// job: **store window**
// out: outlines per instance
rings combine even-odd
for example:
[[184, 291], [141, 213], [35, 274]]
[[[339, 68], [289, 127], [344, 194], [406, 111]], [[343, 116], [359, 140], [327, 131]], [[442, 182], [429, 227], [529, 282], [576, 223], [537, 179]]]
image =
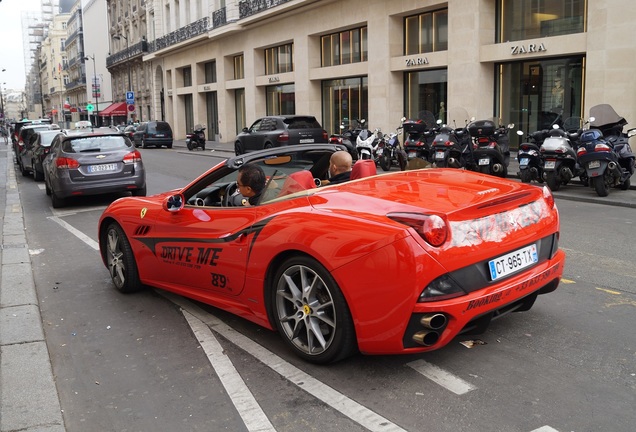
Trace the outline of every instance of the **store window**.
[[265, 74], [267, 75], [291, 72], [293, 71], [293, 44], [286, 44], [279, 46], [265, 49]]
[[215, 140], [219, 132], [218, 129], [218, 111], [217, 92], [206, 92], [205, 95], [206, 101], [206, 105], [208, 137]]
[[368, 46], [367, 45], [367, 27], [364, 27], [326, 35], [321, 37], [321, 65], [324, 67], [361, 62], [367, 61]]
[[404, 23], [404, 51], [405, 55], [421, 54], [423, 53], [448, 50], [448, 9], [442, 10], [406, 17]]
[[184, 107], [185, 119], [185, 123], [186, 131], [189, 132], [193, 130], [194, 126], [193, 100], [192, 94], [185, 94], [183, 97]]
[[367, 120], [367, 127], [372, 128], [368, 123], [368, 77], [357, 77], [355, 78], [339, 79], [323, 81], [322, 86], [323, 128], [330, 133], [341, 133], [339, 128], [342, 121], [346, 124], [353, 120], [359, 120], [363, 119]]
[[556, 124], [569, 129], [580, 126], [583, 113], [584, 57], [578, 56], [574, 57], [539, 60], [501, 64], [497, 65], [496, 96], [495, 112], [501, 119], [503, 123], [515, 123], [516, 127], [526, 133], [549, 128]]
[[233, 60], [234, 64], [234, 79], [242, 79], [245, 77], [244, 68], [244, 56], [242, 55], [237, 55], [239, 56], [235, 56]]
[[529, 0], [525, 1], [511, 0], [499, 0], [497, 11], [497, 21], [498, 25], [496, 42], [498, 43], [569, 34], [585, 32], [585, 22], [586, 0]]
[[183, 68], [183, 83], [184, 87], [187, 87], [192, 86], [192, 71], [191, 67], [187, 67]]
[[267, 102], [266, 107], [267, 115], [291, 115], [295, 114], [295, 87], [294, 84], [271, 86], [266, 88], [266, 94]]
[[430, 121], [431, 117], [435, 120], [447, 121], [447, 108], [448, 76], [446, 68], [437, 70], [416, 71], [405, 73], [404, 85], [405, 116], [410, 119], [416, 120], [417, 119]]

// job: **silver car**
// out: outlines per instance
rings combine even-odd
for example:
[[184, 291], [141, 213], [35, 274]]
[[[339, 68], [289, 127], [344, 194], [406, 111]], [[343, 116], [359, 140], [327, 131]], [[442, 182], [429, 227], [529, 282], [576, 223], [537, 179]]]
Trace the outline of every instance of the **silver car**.
[[135, 196], [146, 196], [146, 176], [140, 152], [135, 149], [131, 141], [120, 133], [102, 133], [88, 132], [69, 136], [59, 134], [52, 142], [49, 153], [43, 163], [44, 177], [46, 193], [51, 197], [53, 208], [63, 207], [68, 197], [126, 192], [130, 192]]

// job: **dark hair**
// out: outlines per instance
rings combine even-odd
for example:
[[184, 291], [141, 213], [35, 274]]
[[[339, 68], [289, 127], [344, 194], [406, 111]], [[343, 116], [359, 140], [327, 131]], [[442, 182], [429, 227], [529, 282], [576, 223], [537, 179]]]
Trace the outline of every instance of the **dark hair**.
[[248, 164], [240, 167], [238, 171], [240, 174], [240, 179], [243, 184], [248, 186], [257, 194], [261, 193], [266, 183], [266, 177], [264, 172], [260, 166], [253, 164]]

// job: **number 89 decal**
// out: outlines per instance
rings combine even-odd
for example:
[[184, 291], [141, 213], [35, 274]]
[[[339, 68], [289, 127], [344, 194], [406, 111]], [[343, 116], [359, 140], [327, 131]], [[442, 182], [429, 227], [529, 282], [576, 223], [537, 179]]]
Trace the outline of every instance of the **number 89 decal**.
[[215, 273], [211, 273], [211, 285], [217, 288], [225, 288], [227, 284], [228, 280], [225, 275]]

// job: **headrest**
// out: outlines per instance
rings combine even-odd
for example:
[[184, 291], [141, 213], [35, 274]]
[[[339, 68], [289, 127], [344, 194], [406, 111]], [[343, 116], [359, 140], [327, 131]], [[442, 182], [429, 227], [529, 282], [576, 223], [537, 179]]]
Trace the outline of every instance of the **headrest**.
[[350, 180], [353, 180], [374, 175], [378, 174], [376, 168], [374, 161], [370, 159], [360, 159], [354, 163], [350, 177]]

